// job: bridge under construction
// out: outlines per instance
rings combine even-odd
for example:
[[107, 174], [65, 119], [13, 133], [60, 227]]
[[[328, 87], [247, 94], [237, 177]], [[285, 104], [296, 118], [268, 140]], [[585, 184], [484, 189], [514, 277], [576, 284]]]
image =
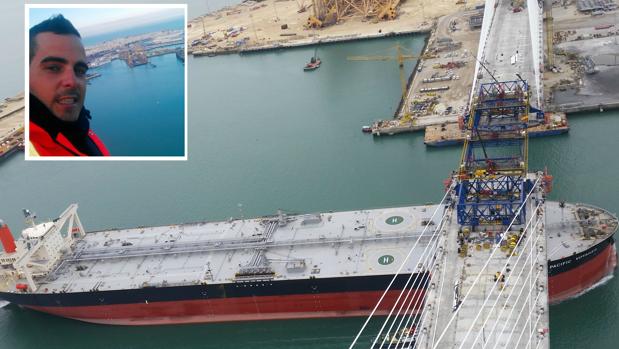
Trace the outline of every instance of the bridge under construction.
[[[411, 287], [403, 289], [387, 317], [369, 317], [349, 348], [549, 348], [549, 302], [557, 301], [557, 287], [548, 279], [555, 276], [549, 261], [555, 258], [556, 244], [569, 229], [558, 223], [556, 203], [546, 203], [546, 196], [552, 187], [552, 177], [541, 171], [533, 173], [528, 169], [528, 127], [543, 122], [543, 50], [542, 3], [535, 0], [519, 1], [486, 0], [474, 78], [472, 82], [469, 105], [464, 117], [466, 135], [459, 167], [445, 183], [446, 193], [438, 207], [444, 208], [437, 224], [427, 230], [431, 241], [417, 260], [404, 262], [426, 271], [430, 276], [425, 283], [425, 298], [412, 298]], [[586, 238], [575, 231], [571, 242], [561, 241], [566, 246]], [[359, 340], [364, 335], [372, 337], [371, 344]], [[419, 280], [411, 280], [411, 285]]]

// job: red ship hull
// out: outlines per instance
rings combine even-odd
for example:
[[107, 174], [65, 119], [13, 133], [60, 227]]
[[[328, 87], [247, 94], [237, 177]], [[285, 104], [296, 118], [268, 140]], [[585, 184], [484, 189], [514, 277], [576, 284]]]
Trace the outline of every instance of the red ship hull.
[[[612, 274], [617, 265], [617, 258], [616, 249], [611, 236], [609, 239], [578, 255], [557, 263], [574, 264], [570, 269], [553, 275], [549, 275], [549, 302], [555, 304], [560, 302], [580, 295], [587, 291], [602, 280], [607, 276]], [[579, 262], [579, 257], [585, 261]]]
[[[44, 306], [26, 306], [31, 309], [63, 317], [94, 323], [120, 325], [155, 325], [238, 321], [338, 317], [368, 316], [383, 293], [379, 291], [360, 292], [250, 297], [221, 299], [176, 301], [133, 304], [126, 304], [62, 307]], [[387, 315], [400, 294], [400, 290], [395, 290], [388, 293], [375, 314], [380, 315]], [[416, 300], [424, 296], [424, 290], [417, 290], [412, 304], [420, 304]]]

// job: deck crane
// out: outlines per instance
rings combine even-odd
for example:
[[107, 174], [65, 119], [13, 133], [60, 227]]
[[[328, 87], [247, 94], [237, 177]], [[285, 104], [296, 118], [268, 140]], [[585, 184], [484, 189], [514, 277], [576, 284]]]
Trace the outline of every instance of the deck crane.
[[[404, 65], [405, 61], [410, 60], [429, 58], [429, 56], [424, 54], [422, 55], [404, 54], [403, 51], [408, 50], [399, 44], [398, 44], [390, 49], [396, 49], [396, 55], [394, 56], [385, 55], [365, 56], [348, 56], [346, 60], [355, 61], [395, 61], [398, 63], [400, 79], [402, 94], [402, 98], [403, 104], [406, 100], [407, 86], [407, 80], [405, 77], [404, 69]], [[404, 114], [403, 119], [406, 120], [410, 119], [410, 115], [407, 108], [404, 108]]]

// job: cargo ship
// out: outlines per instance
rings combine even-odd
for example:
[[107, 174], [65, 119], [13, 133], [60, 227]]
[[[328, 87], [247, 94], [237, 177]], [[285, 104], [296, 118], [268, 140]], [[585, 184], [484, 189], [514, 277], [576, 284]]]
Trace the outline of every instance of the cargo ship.
[[[77, 204], [72, 204], [54, 221], [35, 224], [33, 216], [26, 212], [27, 226], [16, 241], [6, 224], [0, 228], [0, 237], [5, 251], [0, 256], [0, 298], [21, 307], [92, 323], [122, 325], [145, 325], [303, 318], [365, 316], [370, 313], [385, 290], [391, 284], [375, 314], [387, 314], [403, 288], [411, 289], [416, 299], [423, 299], [430, 275], [427, 265], [418, 262], [437, 239], [430, 231], [440, 228], [440, 217], [450, 211], [449, 205], [428, 205], [314, 214], [279, 214], [258, 218], [97, 231], [86, 233], [77, 214]], [[587, 205], [546, 202], [546, 230], [548, 245], [550, 302], [558, 302], [581, 294], [612, 274], [617, 262], [613, 237], [617, 227], [617, 217], [600, 208]]]

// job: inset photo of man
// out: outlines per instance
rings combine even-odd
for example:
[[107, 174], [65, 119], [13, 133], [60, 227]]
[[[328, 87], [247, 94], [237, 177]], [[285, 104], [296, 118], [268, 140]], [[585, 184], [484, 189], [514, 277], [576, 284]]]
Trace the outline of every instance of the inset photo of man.
[[71, 159], [86, 158], [97, 159], [186, 160], [185, 51], [185, 5], [77, 5], [67, 8], [57, 8], [52, 5], [29, 5], [27, 16], [29, 21], [27, 78], [28, 84], [27, 105], [27, 135], [26, 160], [46, 158]]

